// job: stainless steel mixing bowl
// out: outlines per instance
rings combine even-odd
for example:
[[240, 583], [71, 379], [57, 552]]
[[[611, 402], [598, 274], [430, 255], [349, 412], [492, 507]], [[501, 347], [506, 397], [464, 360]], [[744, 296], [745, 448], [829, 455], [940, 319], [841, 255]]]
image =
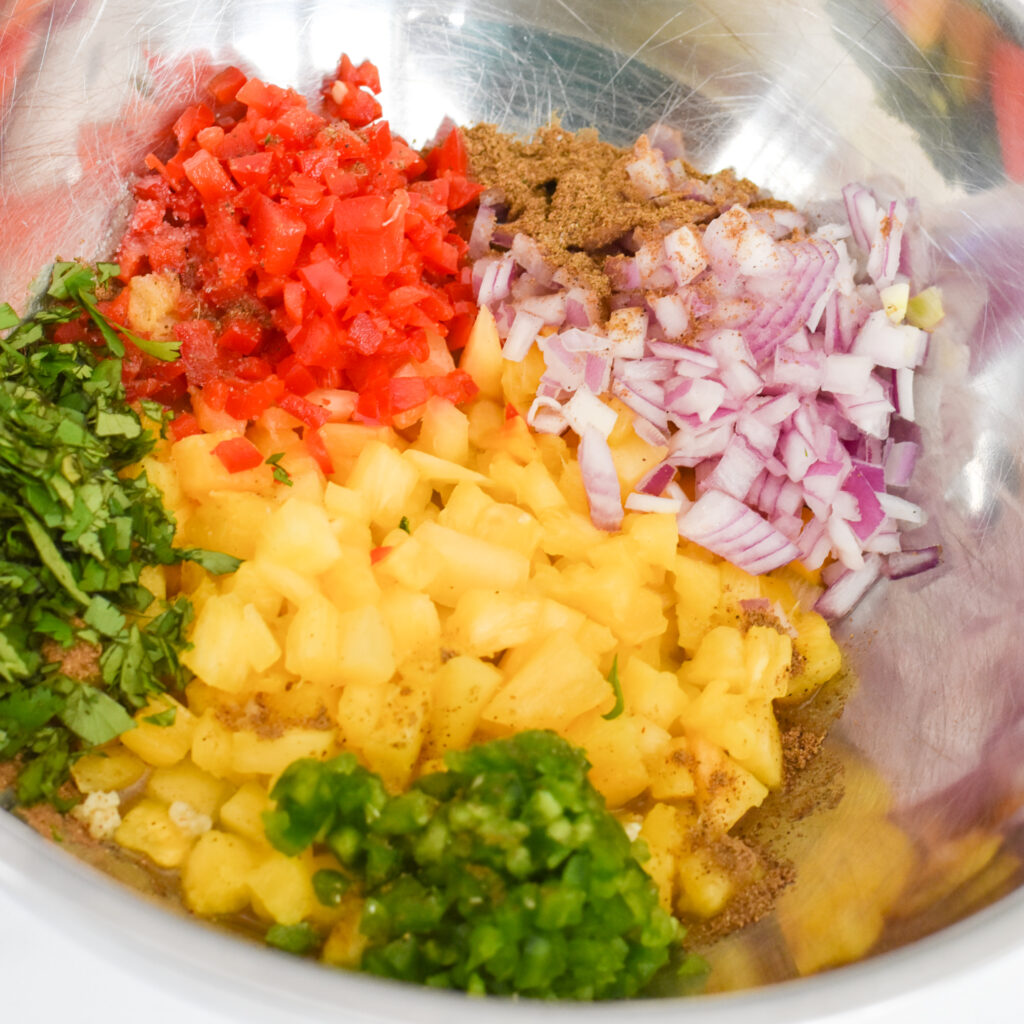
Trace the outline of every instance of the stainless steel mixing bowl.
[[[709, 169], [728, 165], [799, 206], [829, 202], [849, 180], [887, 180], [919, 199], [933, 279], [944, 287], [948, 315], [933, 344], [918, 399], [925, 452], [912, 496], [932, 512], [919, 541], [943, 543], [943, 565], [923, 577], [877, 586], [839, 629], [858, 683], [834, 735], [875, 765], [891, 789], [894, 819], [917, 846], [918, 905], [885, 928], [872, 959], [822, 975], [737, 994], [637, 1003], [629, 1012], [645, 1018], [788, 1021], [864, 1005], [989, 958], [1024, 937], [1024, 895], [1018, 890], [1024, 796], [1024, 675], [1019, 615], [1024, 609], [1024, 522], [1021, 494], [1024, 434], [1024, 189], [1009, 179], [1022, 173], [1016, 139], [1024, 140], [1024, 73], [1012, 80], [1018, 40], [1024, 41], [1024, 7], [966, 0], [631, 0], [340, 2], [336, 0], [30, 0], [6, 2], [0, 29], [0, 295], [23, 305], [40, 270], [56, 255], [103, 256], [125, 207], [125, 180], [214, 64], [234, 62], [275, 82], [312, 92], [343, 50], [381, 65], [387, 115], [414, 142], [429, 139], [444, 113], [462, 123], [487, 120], [526, 134], [557, 112], [569, 128], [594, 124], [613, 142], [626, 143], [657, 119], [683, 128], [692, 161]], [[303, 1012], [311, 1018], [465, 1020], [478, 1018], [481, 1004], [316, 968], [242, 943], [148, 905], [0, 814], [0, 881], [41, 913], [51, 914], [152, 977], [187, 978], [190, 990], [265, 1018]], [[792, 977], [794, 965], [778, 955], [779, 929], [769, 920], [738, 939], [747, 974], [727, 974], [736, 984]], [[502, 1002], [486, 1007], [489, 1019], [619, 1016], [621, 1007], [530, 1007]]]

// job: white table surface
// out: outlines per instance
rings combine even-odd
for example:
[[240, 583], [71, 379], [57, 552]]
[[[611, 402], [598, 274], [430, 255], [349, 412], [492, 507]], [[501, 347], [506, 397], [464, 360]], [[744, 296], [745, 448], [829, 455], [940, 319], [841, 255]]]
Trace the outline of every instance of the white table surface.
[[[0, 1001], [0, 1020], [14, 1024], [46, 1024], [77, 1021], [122, 1024], [227, 1024], [234, 1019], [194, 1004], [184, 990], [177, 996], [131, 975], [119, 965], [105, 961], [94, 951], [61, 933], [55, 926], [28, 912], [0, 889], [0, 981], [4, 990]], [[844, 1024], [982, 1024], [1020, 1024], [1024, 1019], [1024, 948], [975, 973], [949, 980], [877, 1008], [829, 1019]]]

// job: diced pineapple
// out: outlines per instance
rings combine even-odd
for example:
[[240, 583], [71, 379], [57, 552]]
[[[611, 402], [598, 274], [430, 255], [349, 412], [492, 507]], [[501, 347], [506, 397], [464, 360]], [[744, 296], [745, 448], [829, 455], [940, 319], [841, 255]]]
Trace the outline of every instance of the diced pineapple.
[[71, 774], [78, 789], [83, 793], [118, 791], [130, 787], [141, 778], [146, 769], [145, 763], [138, 757], [118, 744], [113, 744], [102, 749], [79, 758], [71, 767]]
[[470, 483], [460, 483], [453, 488], [438, 516], [437, 520], [440, 525], [463, 533], [474, 533], [478, 521], [487, 508], [495, 504], [494, 500], [490, 497], [477, 485]]
[[173, 766], [155, 769], [147, 780], [146, 791], [148, 795], [168, 805], [177, 802], [184, 802], [197, 812], [213, 817], [227, 796], [230, 789], [225, 782], [200, 769], [191, 760], [184, 760]]
[[736, 883], [727, 868], [716, 861], [711, 851], [705, 847], [682, 851], [676, 861], [678, 888], [676, 899], [676, 908], [679, 912], [709, 918], [721, 912], [736, 892]]
[[285, 668], [308, 682], [341, 685], [344, 680], [339, 671], [339, 662], [343, 655], [341, 632], [343, 615], [330, 599], [316, 591], [300, 603], [288, 628], [285, 649]]
[[275, 486], [270, 465], [262, 465], [252, 469], [231, 473], [220, 459], [213, 453], [213, 449], [222, 442], [238, 435], [232, 431], [219, 431], [185, 437], [172, 445], [171, 457], [183, 494], [200, 501], [212, 492], [235, 491], [249, 491], [260, 494], [270, 494]]
[[334, 482], [339, 483], [346, 480], [366, 446], [379, 443], [391, 447], [399, 447], [399, 436], [388, 426], [373, 426], [346, 422], [344, 423], [327, 423], [320, 427], [318, 432], [323, 441], [335, 471]]
[[247, 730], [232, 733], [232, 756], [231, 767], [234, 772], [241, 775], [277, 776], [292, 762], [301, 758], [324, 760], [336, 752], [336, 742], [334, 729], [326, 730], [303, 728], [290, 728], [278, 737], [265, 737]]
[[656, 753], [650, 756], [647, 761], [650, 778], [650, 795], [656, 800], [678, 800], [693, 796], [696, 791], [693, 773], [694, 767], [694, 756], [690, 745], [685, 737], [678, 737], [671, 740]]
[[687, 728], [697, 730], [770, 789], [778, 788], [782, 781], [782, 749], [778, 725], [769, 702], [756, 700], [739, 694], [730, 693], [723, 682], [715, 681], [708, 684], [699, 695], [687, 706], [684, 717]]
[[634, 490], [638, 482], [649, 472], [665, 460], [669, 449], [664, 446], [655, 446], [637, 436], [632, 429], [628, 435], [617, 443], [610, 443], [611, 451], [623, 496]]
[[609, 683], [573, 638], [559, 633], [553, 633], [539, 645], [527, 662], [502, 686], [484, 709], [482, 718], [485, 722], [517, 731], [527, 729], [551, 729], [561, 732], [581, 714], [607, 701], [610, 694]]
[[583, 559], [597, 545], [603, 542], [607, 535], [595, 528], [588, 516], [571, 510], [567, 506], [549, 509], [539, 514], [542, 531], [541, 547], [545, 553], [551, 556], [566, 556], [573, 559]]
[[371, 522], [384, 530], [390, 530], [396, 528], [407, 511], [407, 507], [420, 478], [420, 472], [394, 448], [378, 441], [371, 441], [360, 453], [346, 481], [346, 486], [361, 495], [369, 509]]
[[480, 394], [484, 397], [503, 401], [502, 378], [503, 359], [501, 342], [493, 316], [487, 306], [481, 306], [462, 353], [460, 361], [460, 368], [469, 374], [480, 389]]
[[290, 498], [273, 513], [266, 524], [256, 555], [260, 560], [286, 566], [302, 575], [313, 576], [325, 571], [341, 556], [341, 549], [325, 510], [322, 506], [297, 498]]
[[377, 729], [363, 741], [362, 751], [368, 767], [380, 774], [386, 786], [393, 791], [400, 791], [408, 786], [414, 765], [418, 759], [428, 726], [434, 682], [429, 676], [408, 675], [386, 687], [384, 704]]
[[384, 537], [386, 554], [374, 564], [378, 575], [412, 590], [425, 590], [442, 570], [442, 559], [439, 553], [427, 545], [417, 536], [412, 536], [399, 529]]
[[536, 395], [540, 379], [546, 368], [543, 354], [535, 344], [530, 349], [522, 361], [518, 362], [503, 360], [502, 367], [502, 390], [505, 400], [513, 405], [521, 415], [526, 415]]
[[245, 605], [252, 605], [266, 622], [270, 622], [280, 614], [284, 599], [282, 589], [268, 586], [266, 573], [262, 571], [260, 565], [254, 562], [245, 562], [223, 583], [223, 591], [233, 595]]
[[486, 476], [459, 463], [444, 459], [433, 454], [411, 448], [402, 453], [402, 458], [414, 467], [422, 479], [433, 485], [465, 483], [486, 483]]
[[676, 860], [683, 845], [683, 834], [679, 811], [676, 807], [663, 803], [655, 803], [646, 814], [640, 832], [640, 838], [646, 842], [650, 855], [643, 867], [657, 885], [660, 905], [670, 914], [673, 910], [676, 881]]
[[[148, 764], [157, 767], [171, 766], [181, 760], [189, 750], [197, 720], [190, 711], [168, 695], [162, 694], [152, 698], [148, 704], [135, 715], [136, 727], [122, 734], [120, 738], [121, 743]], [[159, 725], [147, 722], [147, 718], [167, 714], [172, 707], [174, 711], [174, 722], [167, 725]]]
[[239, 693], [251, 671], [264, 671], [276, 662], [281, 653], [277, 641], [253, 605], [244, 605], [234, 593], [210, 597], [199, 613], [191, 636], [192, 648], [183, 654], [181, 660], [207, 684], [232, 693]]
[[450, 401], [435, 395], [427, 402], [417, 439], [413, 447], [443, 459], [465, 465], [469, 460], [469, 429], [467, 416]]
[[425, 588], [435, 601], [448, 607], [454, 607], [462, 595], [470, 589], [494, 587], [513, 589], [526, 583], [530, 570], [529, 560], [517, 552], [452, 530], [435, 523], [428, 522], [421, 525], [414, 537], [440, 558], [440, 570]]
[[503, 681], [501, 672], [491, 664], [472, 657], [456, 656], [443, 664], [437, 672], [434, 682], [434, 695], [425, 750], [426, 757], [437, 757], [450, 749], [465, 749], [477, 728], [481, 712]]
[[748, 692], [753, 696], [767, 700], [771, 700], [785, 695], [789, 684], [789, 672], [792, 661], [793, 644], [790, 637], [771, 627], [751, 626], [744, 635], [744, 657], [748, 675]]
[[345, 611], [379, 603], [381, 593], [381, 587], [372, 569], [368, 546], [361, 547], [343, 546], [341, 555], [337, 561], [321, 575], [319, 580], [322, 591], [339, 610]]
[[248, 877], [256, 862], [256, 856], [252, 847], [244, 838], [216, 830], [211, 830], [200, 836], [189, 855], [182, 874], [182, 890], [186, 905], [195, 913], [206, 916], [240, 913], [248, 906], [250, 897]]
[[492, 503], [483, 509], [469, 532], [483, 540], [518, 552], [531, 560], [540, 547], [544, 531], [537, 519], [524, 510], [508, 503]]
[[158, 340], [171, 340], [174, 324], [179, 320], [178, 303], [181, 293], [181, 282], [175, 273], [165, 272], [133, 276], [126, 287], [128, 293], [127, 316], [128, 326], [135, 332], [147, 338]]
[[176, 868], [184, 862], [194, 841], [174, 824], [168, 815], [167, 805], [145, 796], [125, 814], [114, 835], [115, 841], [125, 848], [144, 854], [161, 868]]
[[309, 874], [301, 861], [273, 850], [247, 874], [247, 881], [253, 908], [260, 916], [284, 925], [294, 925], [306, 918], [315, 907], [316, 899]]
[[386, 695], [385, 683], [356, 682], [348, 683], [344, 688], [337, 705], [336, 720], [345, 745], [347, 749], [361, 750], [374, 734], [381, 716]]
[[695, 759], [694, 775], [697, 787], [697, 800], [703, 818], [711, 834], [725, 834], [752, 807], [761, 805], [768, 793], [767, 787], [710, 741], [692, 732], [687, 737]]
[[675, 674], [655, 669], [641, 658], [633, 656], [629, 658], [620, 667], [620, 680], [626, 708], [632, 714], [641, 715], [663, 728], [670, 730], [687, 704], [688, 699], [683, 691]]
[[341, 613], [338, 626], [339, 652], [335, 668], [337, 678], [347, 684], [354, 682], [379, 683], [387, 681], [395, 673], [395, 661], [390, 632], [378, 608], [373, 606], [366, 606]]
[[721, 575], [719, 565], [700, 560], [685, 554], [680, 554], [676, 557], [674, 586], [677, 600], [676, 605], [680, 647], [692, 654], [709, 628], [720, 599], [722, 590]]
[[743, 633], [731, 626], [717, 626], [707, 632], [701, 640], [692, 658], [681, 666], [678, 677], [682, 683], [702, 687], [713, 681], [723, 681], [731, 692], [744, 693], [748, 687], [748, 672], [745, 658]]
[[343, 916], [332, 928], [321, 952], [321, 957], [325, 963], [342, 968], [357, 968], [361, 962], [362, 957], [369, 940], [361, 930], [362, 902], [354, 899]]
[[667, 570], [675, 570], [679, 541], [678, 526], [674, 515], [667, 513], [626, 513], [622, 527], [624, 535], [632, 541], [640, 558], [651, 565]]
[[191, 758], [197, 766], [215, 776], [222, 778], [232, 777], [233, 735], [218, 718], [215, 709], [207, 709], [195, 723], [191, 744]]
[[838, 673], [842, 666], [841, 651], [830, 633], [827, 621], [816, 612], [794, 616], [793, 624], [797, 631], [797, 636], [793, 643], [794, 652], [798, 655], [799, 672], [790, 678], [785, 697], [787, 702], [798, 703], [809, 696], [822, 685]]
[[453, 612], [446, 622], [445, 636], [449, 646], [456, 650], [475, 657], [490, 657], [506, 649], [526, 642], [537, 634], [541, 611], [541, 600], [535, 597], [526, 597], [503, 590], [475, 589], [466, 591], [459, 599]]
[[196, 546], [227, 553], [241, 559], [249, 559], [253, 557], [276, 506], [271, 499], [254, 493], [240, 492], [215, 493], [205, 497], [199, 506], [188, 518], [186, 534], [189, 543]]
[[[567, 508], [566, 500], [554, 478], [542, 462], [538, 460], [522, 467], [506, 453], [499, 453], [491, 460], [488, 470], [491, 491], [501, 500], [510, 501], [524, 506], [543, 522], [546, 511]], [[589, 519], [583, 509], [585, 520], [589, 525]]]
[[273, 806], [265, 788], [257, 782], [251, 781], [243, 783], [221, 806], [218, 815], [220, 824], [225, 828], [257, 844], [265, 842], [265, 834], [262, 814]]
[[620, 807], [643, 792], [649, 784], [649, 775], [639, 748], [641, 723], [629, 715], [622, 715], [607, 721], [595, 710], [583, 716], [571, 725], [565, 736], [570, 742], [583, 748], [591, 765], [589, 776], [591, 782], [602, 795], [610, 808]]
[[390, 634], [395, 665], [399, 667], [411, 660], [432, 662], [440, 658], [441, 640], [441, 625], [436, 606], [426, 594], [395, 584], [383, 589], [379, 606], [381, 616]]

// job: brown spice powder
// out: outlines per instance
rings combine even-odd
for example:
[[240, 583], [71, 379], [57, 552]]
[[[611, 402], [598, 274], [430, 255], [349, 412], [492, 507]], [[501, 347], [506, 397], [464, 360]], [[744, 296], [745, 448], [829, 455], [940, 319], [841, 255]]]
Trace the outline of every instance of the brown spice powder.
[[649, 201], [634, 187], [625, 168], [634, 153], [601, 140], [593, 128], [571, 134], [555, 119], [527, 142], [500, 132], [494, 124], [478, 124], [464, 133], [471, 175], [489, 189], [487, 198], [506, 207], [501, 230], [510, 235], [521, 232], [536, 240], [549, 263], [567, 272], [565, 282], [586, 286], [601, 300], [607, 299], [611, 287], [603, 272], [605, 258], [616, 251], [614, 245], [632, 233], [637, 244], [686, 224], [707, 223], [729, 205], [756, 203], [758, 190], [754, 184], [726, 170], [710, 177], [684, 163], [687, 176], [711, 184], [712, 203], [669, 194]]

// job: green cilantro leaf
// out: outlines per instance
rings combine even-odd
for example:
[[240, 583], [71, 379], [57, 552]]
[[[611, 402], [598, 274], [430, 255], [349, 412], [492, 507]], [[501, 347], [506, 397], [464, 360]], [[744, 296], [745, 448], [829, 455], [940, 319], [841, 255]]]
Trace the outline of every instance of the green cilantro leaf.
[[291, 477], [287, 470], [279, 464], [284, 455], [284, 452], [271, 454], [265, 461], [265, 464], [270, 465], [273, 469], [273, 477], [277, 482], [282, 483], [288, 486], [293, 486], [293, 482]]
[[602, 716], [605, 720], [612, 720], [618, 717], [623, 713], [624, 707], [624, 696], [619, 678], [618, 667], [618, 655], [616, 654], [613, 661], [608, 680], [615, 696], [615, 704], [611, 710]]
[[181, 557], [185, 560], [194, 562], [215, 575], [225, 575], [236, 571], [241, 564], [242, 560], [236, 557], [220, 552], [209, 551], [204, 549], [185, 549], [178, 552]]
[[164, 711], [143, 717], [144, 722], [160, 727], [168, 727], [175, 724], [177, 707], [171, 706]]
[[65, 725], [89, 744], [100, 745], [135, 727], [135, 722], [122, 706], [103, 691], [86, 685], [79, 685], [73, 689], [60, 716]]
[[399, 528], [408, 534], [411, 534], [411, 529], [410, 522], [408, 517], [403, 515], [400, 520], [399, 524]]

